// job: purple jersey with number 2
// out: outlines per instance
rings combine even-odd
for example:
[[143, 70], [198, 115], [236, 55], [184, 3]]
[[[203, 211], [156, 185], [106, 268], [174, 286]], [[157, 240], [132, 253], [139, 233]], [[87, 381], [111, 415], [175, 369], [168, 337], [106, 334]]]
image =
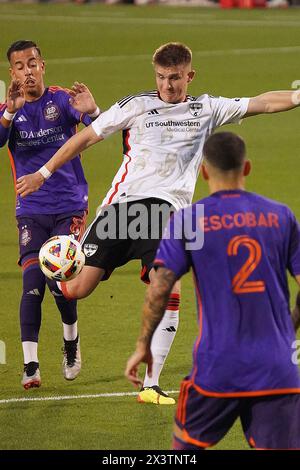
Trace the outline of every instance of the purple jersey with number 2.
[[[197, 300], [198, 322], [198, 333], [193, 352], [193, 367], [190, 377], [199, 392], [210, 396], [250, 396], [286, 393], [300, 393], [300, 379], [298, 366], [295, 360], [295, 335], [290, 314], [287, 269], [293, 276], [300, 275], [300, 241], [299, 226], [292, 212], [286, 206], [252, 193], [238, 190], [218, 192], [177, 213], [171, 218], [157, 253], [154, 265], [163, 266], [173, 271], [179, 278], [191, 268], [193, 272]], [[195, 231], [204, 231], [204, 246], [193, 250], [193, 242], [187, 247], [187, 239], [176, 235], [187, 225], [196, 227]], [[204, 204], [204, 216], [197, 217], [197, 207]]]

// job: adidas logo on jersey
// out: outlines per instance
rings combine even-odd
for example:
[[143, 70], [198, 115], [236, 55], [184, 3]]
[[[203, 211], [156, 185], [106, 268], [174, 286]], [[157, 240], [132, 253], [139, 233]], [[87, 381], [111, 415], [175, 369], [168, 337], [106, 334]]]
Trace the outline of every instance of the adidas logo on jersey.
[[27, 120], [25, 116], [24, 115], [20, 115], [16, 120], [16, 122], [27, 122]]
[[148, 111], [148, 115], [158, 115], [159, 114], [157, 110], [155, 109], [153, 110], [149, 112]]

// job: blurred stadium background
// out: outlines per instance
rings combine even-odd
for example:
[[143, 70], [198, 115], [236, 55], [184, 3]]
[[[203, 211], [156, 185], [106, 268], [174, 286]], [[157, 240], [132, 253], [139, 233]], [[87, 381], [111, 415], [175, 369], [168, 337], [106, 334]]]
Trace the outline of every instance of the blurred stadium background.
[[[183, 41], [192, 48], [197, 76], [190, 88], [190, 93], [197, 95], [204, 93], [227, 96], [252, 96], [268, 90], [290, 89], [294, 81], [299, 79], [300, 27], [300, 9], [278, 9], [224, 10], [217, 8], [190, 8], [152, 4], [138, 8], [134, 5], [26, 3], [1, 3], [0, 79], [8, 85], [8, 67], [5, 51], [14, 40], [31, 39], [39, 43], [46, 61], [46, 84], [70, 87], [74, 80], [83, 81], [90, 87], [103, 109], [125, 95], [154, 88], [151, 53], [162, 43], [169, 41]], [[174, 408], [138, 405], [133, 396], [93, 396], [100, 394], [130, 393], [134, 391], [122, 375], [127, 357], [133, 350], [139, 326], [144, 287], [139, 280], [139, 263], [133, 263], [115, 272], [109, 283], [103, 283], [93, 295], [78, 304], [84, 370], [74, 383], [65, 382], [60, 371], [62, 335], [58, 314], [50, 295], [45, 300], [39, 355], [43, 385], [41, 389], [24, 392], [21, 387], [22, 358], [19, 336], [18, 313], [22, 274], [16, 263], [18, 256], [17, 233], [14, 215], [14, 192], [6, 148], [0, 150], [1, 158], [0, 183], [1, 192], [0, 205], [1, 242], [0, 247], [0, 338], [6, 345], [6, 364], [0, 364], [0, 449], [169, 449]], [[299, 179], [299, 109], [283, 114], [250, 118], [239, 126], [227, 126], [244, 137], [247, 143], [249, 156], [253, 162], [253, 172], [248, 181], [248, 188], [288, 204], [300, 218]], [[180, 380], [189, 370], [196, 327], [195, 304], [191, 277], [186, 275], [183, 285], [180, 328], [160, 383], [165, 390], [178, 390]], [[121, 137], [117, 135], [85, 152], [83, 162], [90, 187], [90, 221], [103, 197], [121, 160]], [[238, 422], [216, 449], [248, 449]], [[206, 186], [199, 179], [195, 198], [207, 195]], [[67, 396], [83, 396], [76, 399], [50, 399]], [[22, 401], [22, 397], [42, 399], [35, 401]], [[291, 282], [293, 303], [295, 289]]]

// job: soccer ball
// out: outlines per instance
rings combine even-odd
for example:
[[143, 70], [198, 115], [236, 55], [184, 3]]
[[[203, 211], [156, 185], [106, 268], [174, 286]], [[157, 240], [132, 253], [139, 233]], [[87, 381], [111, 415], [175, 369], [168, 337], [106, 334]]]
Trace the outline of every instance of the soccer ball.
[[67, 281], [73, 279], [79, 274], [83, 267], [85, 262], [85, 256], [78, 241], [71, 237], [66, 235], [58, 235], [60, 236], [55, 236], [46, 241], [42, 246], [39, 252], [39, 261], [41, 269], [47, 278], [57, 281]]

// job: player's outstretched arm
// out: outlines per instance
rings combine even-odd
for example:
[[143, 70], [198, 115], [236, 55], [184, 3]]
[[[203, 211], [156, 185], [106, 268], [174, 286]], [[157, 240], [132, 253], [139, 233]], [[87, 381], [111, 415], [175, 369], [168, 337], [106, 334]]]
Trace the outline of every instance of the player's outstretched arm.
[[16, 186], [17, 192], [22, 198], [38, 190], [47, 179], [57, 170], [67, 162], [73, 159], [77, 155], [92, 145], [104, 139], [97, 135], [91, 126], [89, 126], [80, 132], [71, 137], [53, 156], [47, 163], [47, 165], [43, 167], [36, 172], [32, 174], [25, 175], [18, 178]]
[[287, 111], [294, 108], [299, 106], [300, 100], [299, 91], [275, 91], [267, 92], [252, 98], [250, 98], [247, 112], [244, 117], [248, 117], [253, 116], [258, 114], [269, 113], [275, 113], [280, 112]]
[[153, 334], [155, 330], [162, 318], [172, 289], [176, 281], [176, 276], [174, 272], [161, 266], [151, 277], [151, 282], [147, 290], [143, 308], [142, 325], [141, 332], [136, 345], [136, 350], [127, 362], [125, 373], [126, 378], [136, 386], [142, 385], [142, 381], [138, 374], [139, 365], [143, 362], [147, 364], [149, 377], [151, 376], [152, 370], [152, 356], [150, 348]]

